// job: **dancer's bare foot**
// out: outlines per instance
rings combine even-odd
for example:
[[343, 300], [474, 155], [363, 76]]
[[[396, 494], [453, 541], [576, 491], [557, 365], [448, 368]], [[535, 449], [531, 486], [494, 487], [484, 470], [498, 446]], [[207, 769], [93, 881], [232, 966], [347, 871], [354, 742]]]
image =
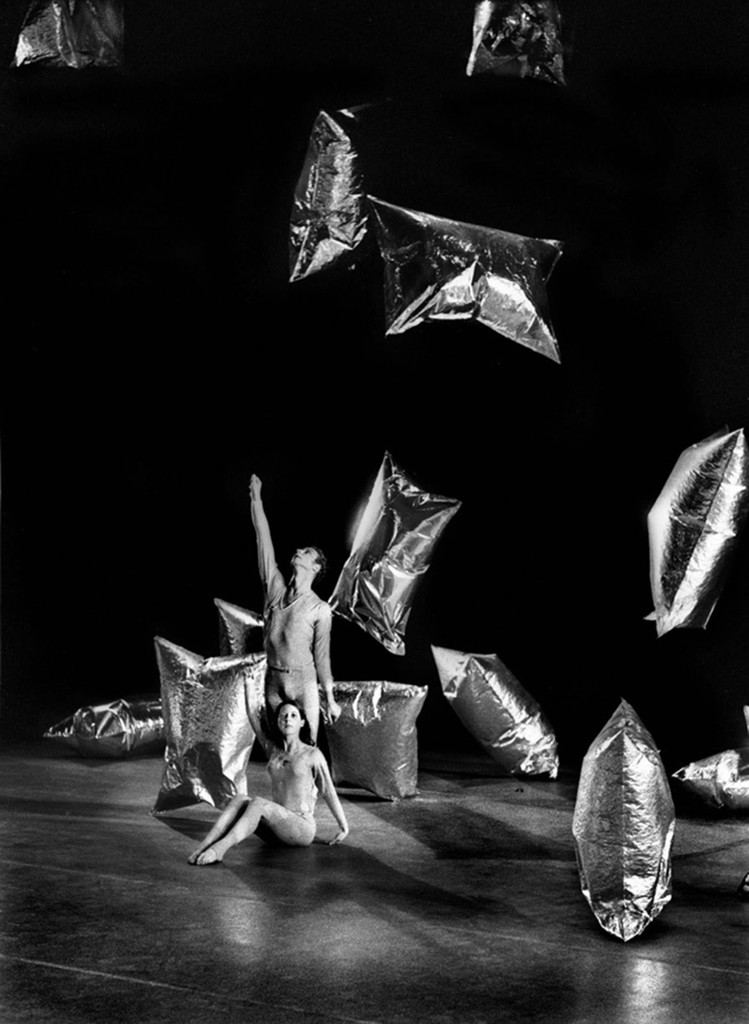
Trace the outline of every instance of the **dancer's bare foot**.
[[188, 864], [196, 864], [199, 856], [203, 851], [204, 847], [200, 846], [193, 851], [188, 858]]
[[214, 847], [209, 847], [208, 849], [199, 854], [193, 863], [197, 864], [199, 866], [206, 866], [215, 863], [220, 863], [222, 860], [222, 854]]

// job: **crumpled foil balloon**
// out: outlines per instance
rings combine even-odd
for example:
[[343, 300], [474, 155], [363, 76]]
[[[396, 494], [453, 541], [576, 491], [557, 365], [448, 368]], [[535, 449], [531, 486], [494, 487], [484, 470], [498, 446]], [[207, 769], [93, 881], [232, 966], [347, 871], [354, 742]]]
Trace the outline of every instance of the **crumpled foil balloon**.
[[219, 614], [219, 653], [225, 656], [233, 655], [237, 656], [262, 650], [263, 646], [262, 632], [264, 624], [263, 615], [217, 598], [213, 600]]
[[165, 762], [160, 789], [152, 813], [159, 813], [202, 801], [221, 808], [234, 796], [246, 794], [246, 770], [255, 734], [248, 712], [248, 697], [263, 691], [267, 657], [258, 653], [241, 656], [204, 658], [157, 636], [155, 646], [161, 681], [161, 693], [166, 739]]
[[671, 855], [675, 824], [674, 806], [663, 764], [652, 737], [630, 705], [624, 699], [592, 744], [583, 760], [573, 818], [573, 833], [582, 891], [603, 930], [625, 941], [637, 937], [661, 912], [671, 898]]
[[341, 109], [332, 113], [320, 111], [313, 125], [303, 168], [295, 189], [290, 226], [290, 281], [296, 281], [337, 263], [352, 263], [354, 254], [366, 235], [369, 213], [359, 156], [350, 134], [356, 119], [356, 110]]
[[334, 697], [341, 707], [341, 715], [335, 722], [326, 724], [326, 735], [330, 752], [332, 773], [335, 784], [365, 789], [384, 799], [395, 800], [418, 794], [418, 743], [416, 720], [424, 703], [429, 688], [386, 681], [358, 682], [338, 682], [334, 683]]
[[61, 740], [84, 756], [96, 758], [123, 758], [134, 753], [143, 754], [159, 752], [164, 748], [165, 738], [161, 700], [157, 697], [143, 697], [117, 700], [97, 705], [85, 706], [44, 732], [44, 738]]
[[39, 62], [78, 69], [92, 66], [117, 66], [121, 64], [124, 30], [122, 0], [32, 0], [17, 42], [13, 67]]
[[564, 84], [564, 54], [560, 11], [554, 0], [480, 0], [475, 5], [473, 28], [473, 42], [465, 73], [470, 76], [485, 73], [537, 78], [557, 84]]
[[683, 451], [648, 517], [651, 589], [655, 610], [648, 618], [655, 619], [658, 637], [675, 628], [705, 628], [720, 595], [730, 559], [749, 508], [749, 472], [745, 434], [741, 430], [717, 433]]
[[553, 729], [537, 702], [523, 687], [495, 654], [473, 654], [435, 646], [431, 647], [445, 697], [465, 727], [503, 769], [511, 774], [533, 775], [547, 773], [552, 778], [557, 777], [559, 766], [556, 738]]
[[335, 613], [357, 624], [393, 654], [405, 655], [405, 631], [418, 583], [429, 567], [434, 547], [442, 532], [462, 504], [458, 500], [426, 492], [418, 488], [393, 461], [391, 455], [386, 452], [352, 545], [352, 550], [342, 570], [329, 603]]
[[678, 780], [686, 790], [711, 807], [732, 810], [749, 810], [749, 762], [746, 751], [731, 749], [691, 763], [675, 772], [672, 777]]
[[558, 362], [560, 357], [547, 306], [546, 283], [562, 251], [563, 242], [525, 237], [492, 228], [459, 222], [395, 206], [370, 196], [375, 215], [378, 243], [385, 267], [385, 295], [387, 335], [399, 334], [428, 320], [459, 320], [474, 319], [505, 337]]

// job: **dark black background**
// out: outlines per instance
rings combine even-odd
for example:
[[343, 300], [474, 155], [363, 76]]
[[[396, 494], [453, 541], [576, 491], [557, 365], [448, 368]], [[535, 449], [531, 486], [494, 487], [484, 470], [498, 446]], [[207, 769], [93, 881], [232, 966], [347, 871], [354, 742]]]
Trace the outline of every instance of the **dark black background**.
[[[745, 427], [749, 396], [748, 19], [744, 3], [584, 2], [562, 8], [575, 33], [566, 89], [531, 80], [465, 79], [472, 2], [173, 1], [126, 6], [126, 63], [122, 70], [8, 69], [25, 5], [8, 4], [0, 20], [0, 213], [5, 264], [2, 280], [2, 734], [5, 742], [32, 737], [82, 704], [159, 689], [152, 639], [155, 633], [205, 655], [218, 649], [214, 596], [257, 610], [261, 600], [246, 491], [251, 472], [260, 474], [281, 561], [299, 544], [319, 543], [332, 560], [326, 597], [346, 557], [354, 518], [387, 449], [420, 487], [463, 500], [415, 600], [403, 659], [388, 654], [356, 626], [335, 619], [332, 667], [339, 678], [420, 682], [431, 688], [421, 720], [421, 743], [445, 751], [471, 745], [440, 693], [429, 644], [498, 654], [544, 706], [555, 725], [563, 758], [575, 763], [623, 696], [653, 732], [669, 768], [745, 741], [742, 705], [749, 700], [749, 546], [742, 544], [707, 631], [675, 631], [657, 641], [650, 611], [646, 515], [681, 450], [724, 426]], [[387, 98], [395, 114], [381, 138], [372, 191], [392, 202], [567, 243], [548, 288], [563, 364], [558, 366], [474, 323], [426, 325], [396, 338], [384, 338], [381, 269], [374, 255], [353, 271], [332, 271], [293, 285], [287, 283], [287, 225], [292, 194], [316, 111]]]

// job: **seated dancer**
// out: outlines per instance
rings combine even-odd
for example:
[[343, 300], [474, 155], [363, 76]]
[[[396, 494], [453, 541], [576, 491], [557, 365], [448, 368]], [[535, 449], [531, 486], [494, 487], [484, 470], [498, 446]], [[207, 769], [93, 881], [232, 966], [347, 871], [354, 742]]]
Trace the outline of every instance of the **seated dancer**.
[[324, 688], [326, 699], [326, 717], [334, 722], [342, 711], [333, 696], [333, 678], [330, 663], [330, 640], [332, 613], [329, 605], [314, 593], [312, 585], [325, 569], [325, 558], [320, 549], [313, 547], [297, 549], [291, 559], [292, 572], [288, 586], [277, 565], [270, 531], [261, 496], [261, 480], [254, 474], [250, 483], [251, 513], [256, 534], [259, 569], [265, 592], [264, 615], [264, 646], [268, 661], [265, 683], [265, 695], [268, 718], [271, 722], [282, 700], [289, 699], [299, 704], [308, 723], [311, 743], [316, 744], [320, 714], [318, 683]]
[[200, 866], [220, 862], [228, 850], [254, 833], [267, 840], [279, 840], [288, 846], [309, 846], [315, 837], [316, 825], [314, 813], [318, 792], [322, 795], [340, 829], [329, 845], [338, 844], [348, 835], [349, 829], [346, 817], [332, 781], [326, 760], [320, 750], [301, 741], [300, 734], [304, 719], [301, 709], [292, 701], [283, 701], [277, 708], [276, 729], [281, 738], [281, 746], [274, 745], [269, 754], [267, 769], [270, 775], [272, 798], [237, 796], [230, 801], [202, 842], [187, 859], [189, 863]]

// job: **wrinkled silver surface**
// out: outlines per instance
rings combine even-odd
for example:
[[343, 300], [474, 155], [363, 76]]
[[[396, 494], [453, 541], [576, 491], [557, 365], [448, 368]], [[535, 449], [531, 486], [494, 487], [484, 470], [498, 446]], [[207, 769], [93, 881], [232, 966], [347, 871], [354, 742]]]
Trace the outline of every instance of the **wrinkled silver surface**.
[[166, 739], [165, 761], [160, 789], [153, 810], [158, 813], [202, 801], [221, 808], [234, 796], [246, 794], [246, 770], [255, 734], [248, 715], [247, 692], [254, 692], [263, 685], [266, 663], [265, 654], [251, 654], [240, 657], [220, 657], [204, 658], [156, 636], [155, 645], [161, 681], [161, 693]]
[[255, 612], [216, 598], [214, 602], [219, 614], [219, 651], [222, 656], [241, 655], [262, 651], [263, 647], [263, 616]]
[[117, 66], [121, 64], [124, 33], [123, 0], [34, 0], [29, 7], [17, 43], [13, 66], [40, 62], [79, 69], [91, 66]]
[[523, 687], [495, 654], [473, 654], [440, 647], [431, 646], [444, 695], [467, 730], [506, 771], [512, 774], [534, 775], [548, 773], [551, 778], [557, 777], [559, 766], [556, 737], [548, 720], [537, 702]]
[[551, 326], [546, 293], [546, 283], [562, 251], [563, 242], [525, 237], [491, 228], [451, 220], [395, 206], [371, 197], [378, 243], [384, 263], [387, 335], [398, 334], [429, 320], [459, 320], [474, 319], [509, 339], [534, 350], [556, 362], [560, 361], [557, 343]]
[[652, 737], [630, 705], [622, 702], [590, 747], [583, 761], [573, 818], [573, 832], [582, 891], [603, 930], [625, 941], [635, 938], [658, 916], [671, 898], [671, 855], [675, 823], [674, 806], [663, 764]]
[[418, 582], [428, 569], [435, 545], [446, 525], [460, 507], [460, 501], [422, 491], [409, 479], [386, 452], [352, 545], [352, 550], [342, 570], [329, 602], [334, 613], [356, 623], [393, 654], [405, 655], [405, 632]]
[[648, 618], [655, 618], [658, 637], [675, 628], [705, 628], [720, 595], [732, 554], [749, 508], [747, 450], [744, 432], [740, 430], [715, 434], [683, 451], [648, 517], [651, 589], [655, 610]]
[[557, 84], [565, 84], [561, 13], [554, 0], [478, 0], [474, 13], [472, 46], [466, 69], [466, 75], [490, 74], [537, 78]]
[[335, 784], [365, 789], [384, 799], [393, 800], [416, 795], [418, 778], [418, 741], [416, 721], [427, 695], [427, 687], [402, 684], [387, 681], [339, 682], [334, 683], [334, 697], [341, 707], [341, 714], [337, 721], [326, 725], [326, 736], [330, 751], [332, 772]]
[[159, 697], [147, 698], [121, 699], [96, 705], [85, 706], [44, 732], [44, 738], [61, 740], [84, 756], [96, 758], [122, 758], [134, 753], [142, 754], [159, 752], [163, 749], [165, 740], [161, 701]]
[[303, 167], [295, 189], [290, 226], [290, 281], [296, 281], [342, 261], [351, 262], [355, 251], [367, 232], [368, 209], [359, 157], [354, 144], [348, 133], [356, 115], [354, 111], [344, 109], [330, 113], [321, 110], [314, 122]]
[[694, 762], [679, 769], [672, 776], [682, 784], [684, 789], [708, 805], [716, 808], [732, 810], [749, 810], [749, 761], [747, 751], [731, 749]]

